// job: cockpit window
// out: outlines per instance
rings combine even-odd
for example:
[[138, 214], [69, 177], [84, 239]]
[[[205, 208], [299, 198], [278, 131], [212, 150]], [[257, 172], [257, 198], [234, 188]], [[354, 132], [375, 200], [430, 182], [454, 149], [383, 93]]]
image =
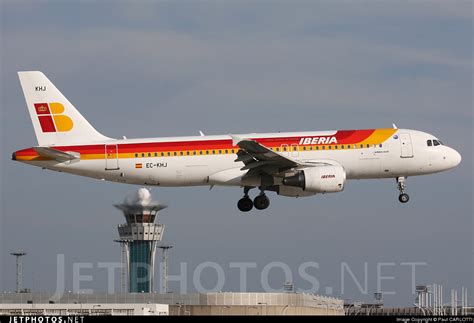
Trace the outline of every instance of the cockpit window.
[[427, 140], [427, 146], [432, 146], [432, 141], [431, 140]]
[[437, 140], [433, 140], [434, 147], [435, 146], [441, 145], [440, 144]]

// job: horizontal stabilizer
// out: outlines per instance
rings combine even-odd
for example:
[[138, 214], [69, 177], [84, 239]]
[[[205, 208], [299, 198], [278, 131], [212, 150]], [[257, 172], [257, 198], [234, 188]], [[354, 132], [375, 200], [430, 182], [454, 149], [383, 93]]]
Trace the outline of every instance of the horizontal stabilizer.
[[60, 162], [63, 162], [75, 160], [80, 158], [80, 154], [75, 152], [64, 152], [53, 148], [36, 146], [32, 148], [38, 153], [39, 157], [40, 156], [56, 160]]

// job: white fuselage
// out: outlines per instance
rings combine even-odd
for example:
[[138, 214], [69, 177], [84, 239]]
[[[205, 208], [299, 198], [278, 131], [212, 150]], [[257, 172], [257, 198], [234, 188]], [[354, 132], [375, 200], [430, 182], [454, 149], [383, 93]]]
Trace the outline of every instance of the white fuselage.
[[[48, 169], [115, 182], [143, 185], [180, 186], [217, 185], [260, 186], [259, 178], [243, 178], [247, 171], [240, 169], [245, 165], [241, 162], [235, 162], [237, 152], [239, 148], [229, 145], [230, 136], [211, 136], [117, 140], [56, 148], [69, 152], [79, 152], [81, 159], [64, 162], [34, 158], [21, 158], [20, 150], [14, 159]], [[335, 131], [253, 134], [237, 135], [241, 138], [250, 138], [256, 141], [266, 140], [262, 145], [284, 138], [288, 143], [273, 145], [272, 150], [282, 155], [300, 162], [311, 163], [323, 162], [342, 166], [348, 179], [393, 178], [435, 173], [455, 167], [459, 164], [461, 157], [455, 150], [442, 144], [428, 146], [427, 141], [437, 139], [430, 134], [413, 130], [393, 129], [393, 133], [382, 141], [368, 144], [358, 142], [341, 144], [342, 140], [331, 142], [317, 139], [321, 137], [329, 137], [335, 135]], [[171, 143], [177, 147], [182, 143], [188, 145], [183, 148], [168, 148], [164, 154], [162, 149], [143, 149], [149, 144], [157, 145]], [[93, 147], [99, 151], [89, 154], [86, 147]], [[215, 145], [203, 147], [206, 142]], [[104, 149], [101, 157], [100, 149]], [[109, 155], [107, 149], [112, 149]]]

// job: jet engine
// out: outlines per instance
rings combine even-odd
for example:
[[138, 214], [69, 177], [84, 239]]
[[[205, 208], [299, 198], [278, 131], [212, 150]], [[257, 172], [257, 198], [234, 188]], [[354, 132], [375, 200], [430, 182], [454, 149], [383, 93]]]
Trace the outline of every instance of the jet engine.
[[287, 177], [283, 179], [283, 184], [289, 186], [302, 188], [306, 192], [318, 193], [339, 192], [344, 189], [346, 178], [346, 174], [343, 168], [340, 166], [327, 165], [329, 166], [325, 166], [305, 168], [301, 170], [295, 175]]

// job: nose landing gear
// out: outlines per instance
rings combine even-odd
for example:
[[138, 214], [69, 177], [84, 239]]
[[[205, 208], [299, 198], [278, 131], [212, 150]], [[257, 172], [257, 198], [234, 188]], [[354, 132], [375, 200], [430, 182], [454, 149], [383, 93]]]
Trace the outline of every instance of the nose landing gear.
[[407, 203], [409, 200], [409, 195], [405, 193], [405, 183], [406, 177], [398, 177], [396, 178], [397, 184], [397, 186], [400, 193], [399, 197], [399, 201], [402, 203]]

